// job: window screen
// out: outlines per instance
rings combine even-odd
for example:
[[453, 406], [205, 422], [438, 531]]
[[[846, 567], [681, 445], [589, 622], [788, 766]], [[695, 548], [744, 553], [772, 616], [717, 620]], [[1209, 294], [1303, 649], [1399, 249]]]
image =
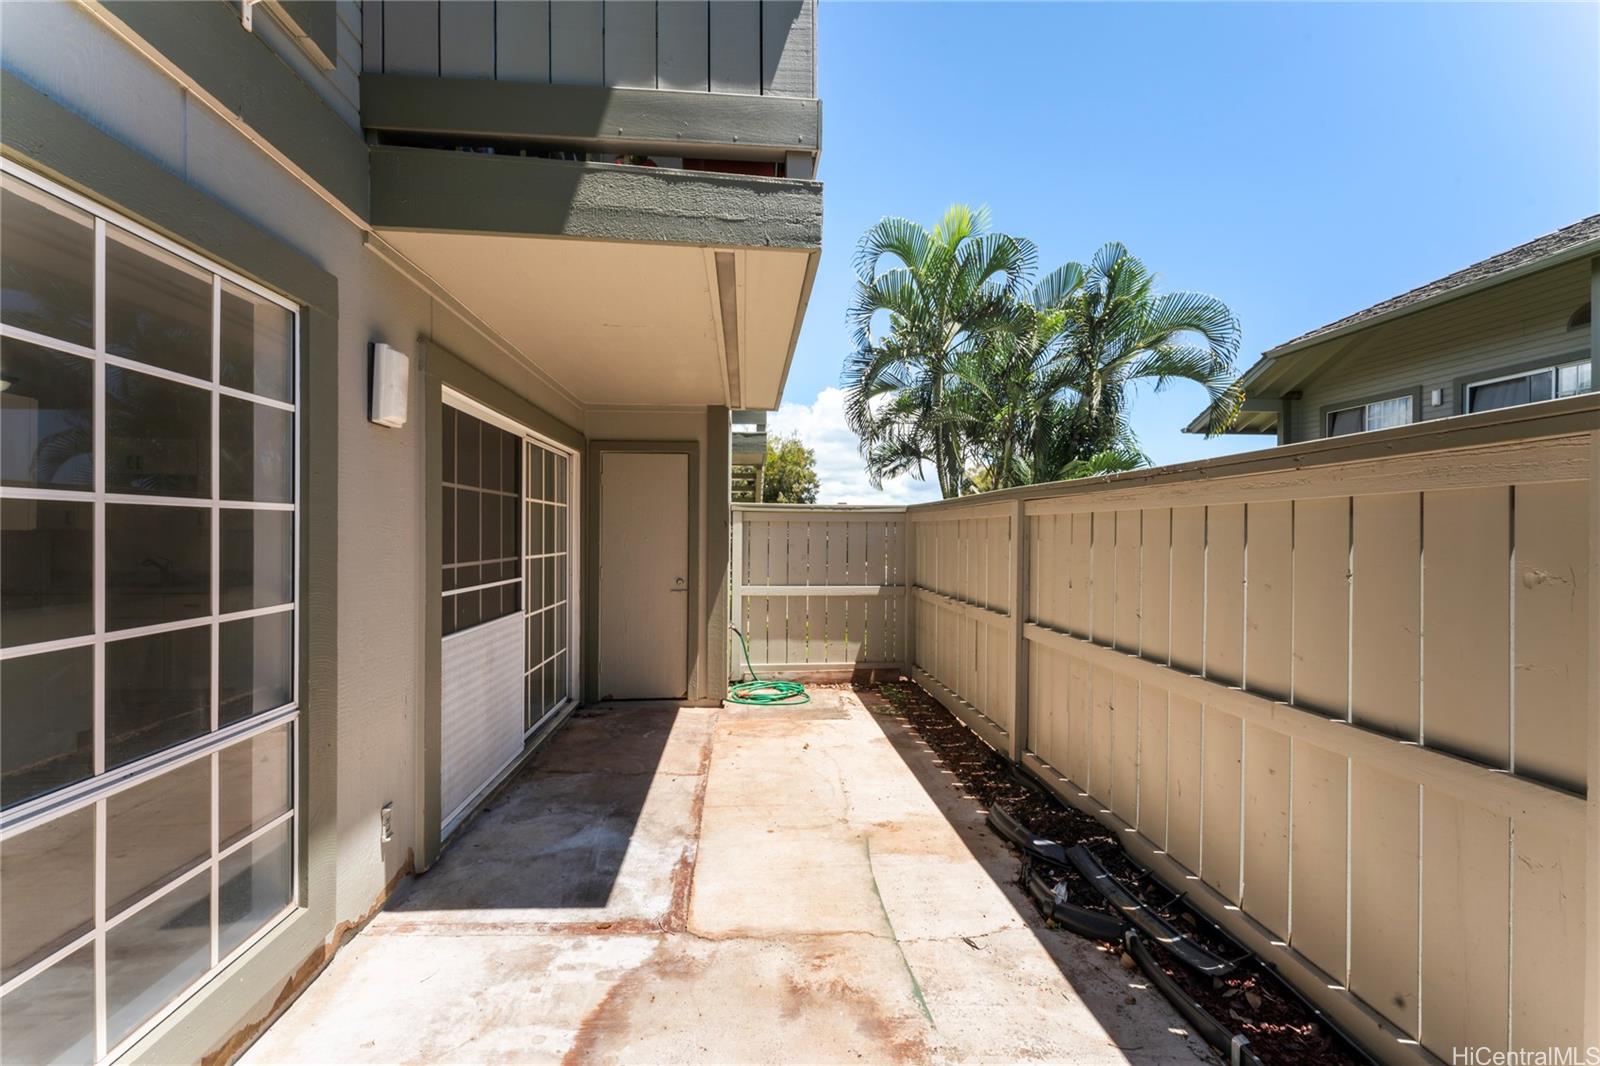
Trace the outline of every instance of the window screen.
[[527, 671], [525, 683], [525, 727], [530, 730], [571, 696], [570, 647], [570, 461], [568, 456], [531, 440], [526, 442], [528, 476], [526, 490], [527, 530]]
[[1556, 395], [1561, 398], [1590, 391], [1592, 387], [1592, 365], [1588, 360], [1567, 365], [1557, 368], [1557, 380]]
[[1327, 436], [1334, 436], [1352, 433], [1385, 429], [1409, 424], [1414, 421], [1413, 401], [1411, 396], [1401, 396], [1359, 405], [1329, 413], [1327, 417]]
[[448, 635], [519, 611], [521, 584], [519, 537], [521, 437], [447, 404], [443, 411], [443, 467], [442, 474], [443, 572], [442, 633]]
[[291, 304], [89, 202], [9, 165], [0, 180], [0, 380], [0, 803], [6, 815], [0, 854], [0, 1040], [8, 1061], [101, 1060], [114, 1055], [289, 909], [294, 899], [297, 492], [297, 314]]
[[1411, 396], [1404, 396], [1368, 404], [1366, 408], [1366, 430], [1376, 430], [1390, 428], [1410, 424], [1413, 420]]

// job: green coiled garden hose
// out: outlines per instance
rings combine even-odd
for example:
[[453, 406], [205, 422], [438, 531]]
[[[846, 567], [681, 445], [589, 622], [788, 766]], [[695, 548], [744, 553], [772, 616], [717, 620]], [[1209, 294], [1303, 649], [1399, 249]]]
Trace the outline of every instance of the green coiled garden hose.
[[809, 696], [801, 683], [784, 680], [763, 680], [758, 677], [751, 661], [747, 643], [739, 629], [729, 626], [739, 640], [751, 681], [738, 683], [730, 687], [727, 702], [758, 706], [794, 706], [809, 702]]

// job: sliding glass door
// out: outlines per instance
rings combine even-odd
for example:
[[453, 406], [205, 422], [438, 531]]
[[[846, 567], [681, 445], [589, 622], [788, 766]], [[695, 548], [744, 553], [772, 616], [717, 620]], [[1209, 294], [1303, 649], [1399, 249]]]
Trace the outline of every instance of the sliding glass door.
[[570, 488], [573, 464], [568, 454], [530, 437], [525, 442], [527, 479], [525, 484], [526, 534], [525, 551], [526, 671], [524, 682], [524, 727], [529, 733], [573, 698], [573, 665], [570, 647], [572, 574]]

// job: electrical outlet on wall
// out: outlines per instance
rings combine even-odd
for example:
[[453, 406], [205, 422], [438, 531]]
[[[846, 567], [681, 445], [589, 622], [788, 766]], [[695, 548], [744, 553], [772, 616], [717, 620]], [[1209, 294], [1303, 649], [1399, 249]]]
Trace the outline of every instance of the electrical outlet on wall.
[[393, 804], [390, 802], [383, 805], [380, 811], [381, 841], [386, 843], [393, 839], [393, 828], [392, 824]]

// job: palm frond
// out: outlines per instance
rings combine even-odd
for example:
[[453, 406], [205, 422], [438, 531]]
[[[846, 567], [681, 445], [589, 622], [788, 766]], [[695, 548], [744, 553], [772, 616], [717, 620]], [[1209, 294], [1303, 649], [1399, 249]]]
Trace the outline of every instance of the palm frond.
[[868, 283], [876, 273], [879, 262], [886, 256], [891, 256], [908, 268], [917, 268], [927, 256], [930, 238], [927, 230], [919, 224], [903, 218], [885, 217], [866, 231], [858, 242], [852, 262], [858, 279]]
[[1194, 333], [1203, 337], [1214, 350], [1231, 361], [1238, 350], [1240, 335], [1239, 320], [1222, 301], [1204, 293], [1181, 291], [1161, 295], [1152, 301], [1145, 315], [1145, 331], [1150, 335], [1165, 338], [1182, 333]]
[[1069, 262], [1056, 268], [1039, 280], [1034, 287], [1029, 298], [1033, 306], [1040, 309], [1059, 309], [1081, 289], [1087, 275], [1086, 269], [1081, 263]]

